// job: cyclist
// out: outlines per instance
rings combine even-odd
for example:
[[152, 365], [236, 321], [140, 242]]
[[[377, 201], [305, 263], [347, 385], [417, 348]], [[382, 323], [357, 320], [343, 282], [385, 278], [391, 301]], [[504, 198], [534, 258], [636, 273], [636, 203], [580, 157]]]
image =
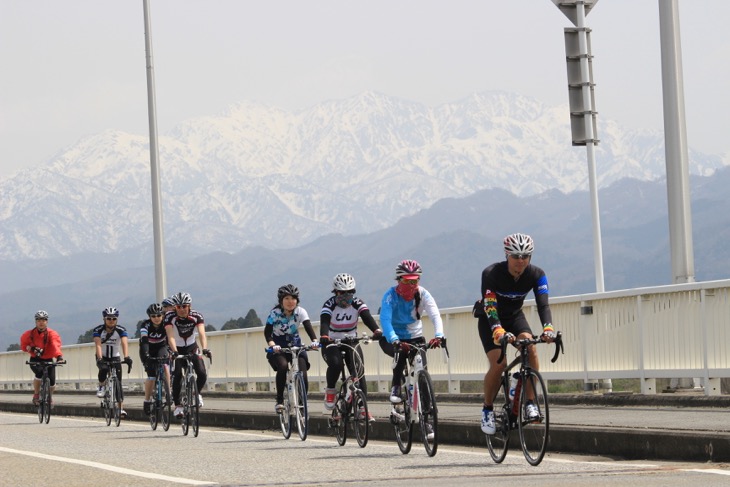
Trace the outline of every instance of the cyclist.
[[[350, 274], [340, 273], [333, 278], [333, 295], [324, 303], [320, 316], [320, 345], [325, 348], [333, 340], [357, 336], [358, 317], [372, 331], [373, 339], [379, 339], [383, 334], [364, 301], [356, 296], [356, 281]], [[335, 387], [344, 365], [339, 345], [323, 349], [323, 357], [328, 366], [326, 374], [326, 385], [324, 405], [328, 411], [334, 408], [336, 391]], [[346, 354], [345, 360], [352, 375], [356, 377], [361, 377], [359, 386], [367, 397], [367, 386], [364, 374], [364, 360], [362, 350], [358, 348], [358, 354], [360, 359], [361, 369], [356, 371], [352, 355], [353, 349], [345, 346]], [[375, 421], [369, 412], [369, 421]]]
[[161, 305], [163, 312], [163, 316], [169, 312], [174, 311], [175, 307], [172, 297], [169, 297], [162, 300]]
[[[395, 272], [397, 284], [386, 291], [381, 302], [380, 321], [384, 336], [380, 340], [380, 346], [387, 355], [393, 357], [397, 348], [407, 352], [410, 348], [409, 344], [425, 346], [426, 342], [423, 336], [423, 327], [420, 314], [425, 311], [433, 324], [435, 336], [429, 343], [432, 348], [440, 347], [445, 339], [443, 331], [443, 324], [437, 304], [431, 294], [419, 284], [422, 273], [422, 268], [416, 260], [404, 260], [397, 265]], [[400, 382], [408, 353], [401, 353], [394, 369], [390, 402], [396, 404], [401, 403], [400, 388]], [[426, 356], [422, 353], [423, 367], [427, 365]]]
[[[93, 338], [95, 345], [95, 351], [97, 366], [99, 370], [98, 376], [99, 384], [96, 396], [103, 399], [105, 393], [104, 384], [109, 371], [108, 366], [101, 360], [104, 358], [113, 360], [120, 386], [122, 381], [122, 373], [120, 349], [124, 358], [123, 362], [131, 368], [133, 360], [129, 357], [128, 342], [128, 334], [125, 327], [118, 325], [119, 310], [114, 307], [107, 307], [102, 312], [104, 324], [96, 326], [93, 330]], [[127, 413], [123, 408], [123, 391], [120, 387], [121, 402], [120, 400], [120, 414], [122, 418], [126, 418]]]
[[[62, 341], [58, 333], [47, 326], [49, 317], [48, 313], [44, 310], [40, 310], [35, 313], [35, 327], [24, 332], [20, 339], [20, 348], [31, 356], [29, 361], [33, 363], [29, 366], [34, 373], [35, 377], [33, 382], [34, 392], [32, 400], [33, 404], [37, 406], [39, 401], [39, 394], [43, 368], [34, 364], [41, 363], [51, 363], [55, 357], [57, 363], [65, 363], [61, 352]], [[55, 368], [51, 367], [48, 372], [51, 388], [51, 394], [55, 389]]]
[[[192, 300], [191, 295], [186, 292], [179, 292], [172, 296], [172, 300], [175, 306], [175, 310], [166, 314], [163, 320], [169, 346], [172, 351], [172, 356], [183, 355], [194, 352], [195, 356], [193, 363], [197, 377], [197, 383], [199, 394], [199, 406], [203, 408], [203, 399], [200, 393], [207, 382], [207, 373], [203, 360], [198, 352], [197, 336], [199, 336], [202, 349], [202, 354], [211, 359], [213, 354], [208, 350], [204, 319], [202, 314], [191, 308]], [[180, 399], [180, 393], [182, 386], [184, 363], [183, 359], [177, 359], [174, 367], [173, 390], [173, 399], [175, 403], [174, 415], [180, 419], [183, 415], [183, 410]]]
[[[281, 347], [302, 346], [302, 342], [298, 329], [299, 325], [303, 325], [305, 330], [312, 341], [312, 345], [317, 345], [317, 338], [306, 310], [299, 305], [299, 289], [290, 283], [280, 287], [277, 291], [278, 304], [271, 310], [265, 324], [264, 335], [268, 346], [273, 350], [266, 355], [272, 368], [276, 373], [276, 401], [275, 410], [277, 414], [283, 410], [283, 395], [288, 367], [293, 358], [291, 353], [285, 353], [281, 352]], [[308, 385], [307, 371], [310, 366], [306, 351], [302, 351], [299, 355], [299, 368], [303, 376], [307, 391]]]
[[[149, 305], [146, 311], [148, 319], [143, 322], [140, 331], [140, 346], [139, 351], [141, 360], [144, 368], [147, 374], [147, 379], [144, 385], [144, 392], [145, 396], [143, 404], [143, 409], [145, 414], [150, 414], [150, 409], [152, 389], [156, 378], [158, 363], [150, 360], [150, 357], [157, 358], [168, 358], [168, 351], [167, 336], [162, 322], [163, 316], [163, 310], [161, 304], [154, 303]], [[166, 364], [166, 379], [169, 384], [169, 368]]]
[[[481, 424], [482, 431], [487, 434], [494, 434], [496, 425], [493, 410], [493, 404], [506, 363], [496, 364], [500, 354], [500, 344], [503, 337], [511, 342], [520, 338], [531, 338], [533, 334], [522, 310], [524, 299], [531, 290], [534, 294], [539, 317], [542, 323], [542, 334], [547, 341], [552, 341], [554, 333], [550, 308], [548, 302], [548, 282], [543, 270], [531, 264], [531, 257], [534, 250], [534, 243], [531, 236], [519, 233], [506, 236], [503, 243], [506, 260], [492, 264], [483, 270], [481, 278], [481, 292], [483, 309], [475, 305], [475, 314], [478, 318], [478, 330], [481, 341], [489, 362], [489, 368], [484, 379], [484, 403]], [[525, 416], [529, 419], [539, 418], [539, 410], [533, 401], [527, 401], [525, 408]], [[534, 346], [529, 346], [529, 362], [535, 370], [539, 370], [538, 356]], [[527, 390], [528, 399], [535, 391]]]

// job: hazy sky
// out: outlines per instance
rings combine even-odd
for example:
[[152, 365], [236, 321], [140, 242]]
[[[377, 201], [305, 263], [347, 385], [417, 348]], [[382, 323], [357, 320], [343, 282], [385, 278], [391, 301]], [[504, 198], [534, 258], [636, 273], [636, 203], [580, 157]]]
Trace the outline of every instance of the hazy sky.
[[[159, 134], [187, 118], [218, 114], [237, 101], [253, 100], [288, 109], [302, 109], [325, 100], [345, 98], [368, 89], [432, 105], [460, 100], [474, 92], [499, 89], [534, 97], [548, 104], [568, 103], [563, 28], [573, 26], [550, 0], [370, 0], [358, 2], [339, 0], [150, 0]], [[110, 129], [148, 135], [143, 8], [142, 0], [108, 1], [94, 0], [0, 0], [0, 178], [43, 162], [82, 137]], [[602, 116], [629, 126], [663, 130], [658, 0], [600, 0], [586, 19], [591, 28], [599, 128]], [[690, 146], [709, 153], [729, 153], [730, 101], [730, 1], [702, 2], [679, 0], [688, 137]]]

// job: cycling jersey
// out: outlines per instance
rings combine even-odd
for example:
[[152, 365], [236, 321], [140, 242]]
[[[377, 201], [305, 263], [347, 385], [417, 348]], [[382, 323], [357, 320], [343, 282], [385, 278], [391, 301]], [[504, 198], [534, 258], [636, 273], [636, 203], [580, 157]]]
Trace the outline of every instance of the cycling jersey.
[[169, 331], [172, 331], [175, 342], [177, 347], [182, 347], [194, 345], [196, 341], [198, 325], [205, 325], [202, 314], [190, 308], [188, 316], [184, 318], [178, 316], [175, 311], [171, 311], [165, 314], [163, 321], [164, 328]]
[[[434, 299], [426, 289], [419, 286], [418, 291], [420, 298], [407, 301], [397, 294], [395, 285], [384, 294], [381, 305], [380, 318], [383, 335], [390, 344], [397, 340], [418, 338], [423, 336], [423, 326], [420, 317], [421, 313], [425, 311], [433, 323], [436, 337], [443, 337], [443, 324], [438, 307]], [[416, 308], [416, 301], [420, 302]]]
[[534, 292], [538, 314], [543, 325], [552, 323], [551, 313], [548, 302], [548, 283], [546, 275], [542, 269], [532, 264], [528, 265], [517, 280], [509, 273], [507, 260], [490, 265], [483, 270], [481, 281], [481, 294], [486, 315], [491, 327], [498, 325], [504, 320], [511, 321], [521, 315], [525, 298], [530, 291]]
[[298, 346], [302, 345], [301, 338], [298, 329], [299, 325], [304, 325], [308, 334], [312, 340], [316, 340], [308, 314], [305, 309], [299, 306], [295, 308], [290, 316], [286, 316], [282, 308], [277, 305], [271, 311], [266, 321], [264, 332], [265, 338], [267, 342], [272, 341], [281, 347]]
[[367, 306], [363, 300], [355, 296], [351, 302], [346, 308], [338, 307], [336, 303], [336, 297], [333, 296], [324, 303], [320, 316], [320, 335], [326, 335], [333, 339], [341, 339], [345, 337], [353, 337], [357, 335], [358, 318], [362, 318], [363, 322], [371, 331], [375, 331], [378, 327]]
[[140, 358], [144, 360], [146, 356], [156, 357], [161, 356], [160, 350], [166, 350], [168, 344], [166, 331], [161, 322], [159, 326], [155, 326], [148, 318], [143, 323], [140, 329], [140, 345], [139, 350], [140, 354]]
[[[61, 348], [61, 339], [57, 332], [47, 327], [42, 333], [35, 327], [21, 334], [20, 345], [21, 350], [26, 352], [35, 357], [34, 347], [44, 350], [39, 359], [45, 360], [49, 360], [62, 355]], [[30, 351], [26, 350], [28, 346], [32, 347]]]
[[121, 342], [123, 337], [128, 337], [128, 334], [126, 330], [123, 326], [117, 325], [110, 331], [107, 331], [106, 326], [103, 324], [93, 328], [93, 338], [100, 338], [101, 342], [101, 350], [103, 358], [120, 358], [120, 350]]

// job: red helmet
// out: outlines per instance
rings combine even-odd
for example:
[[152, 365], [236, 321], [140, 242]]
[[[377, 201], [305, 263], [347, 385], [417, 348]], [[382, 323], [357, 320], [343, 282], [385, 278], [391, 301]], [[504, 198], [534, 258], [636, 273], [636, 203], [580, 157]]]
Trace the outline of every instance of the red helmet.
[[422, 273], [422, 269], [420, 265], [417, 261], [413, 260], [404, 260], [398, 264], [396, 268], [396, 279], [404, 278], [409, 279], [419, 279]]

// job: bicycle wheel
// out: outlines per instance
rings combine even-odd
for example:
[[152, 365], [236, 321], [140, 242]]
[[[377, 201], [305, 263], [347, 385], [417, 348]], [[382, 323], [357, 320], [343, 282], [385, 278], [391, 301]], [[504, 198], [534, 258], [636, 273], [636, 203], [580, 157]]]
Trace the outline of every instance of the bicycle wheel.
[[437, 453], [438, 443], [438, 413], [434, 390], [430, 374], [425, 370], [421, 370], [417, 377], [418, 396], [420, 413], [420, 418], [421, 438], [428, 456], [432, 457]]
[[164, 431], [168, 431], [171, 423], [171, 412], [172, 400], [169, 385], [163, 376], [162, 381], [162, 387], [163, 395], [161, 400], [162, 402], [160, 412], [161, 410], [161, 418], [163, 429]]
[[187, 436], [189, 431], [190, 421], [190, 415], [191, 391], [192, 387], [190, 379], [186, 379], [185, 384], [185, 389], [182, 395], [181, 401], [181, 405], [183, 409], [183, 416], [181, 420], [181, 424], [183, 435]]
[[359, 389], [355, 389], [352, 396], [353, 402], [353, 427], [358, 444], [362, 448], [367, 445], [369, 434], [369, 418], [367, 401], [363, 391]]
[[121, 405], [122, 397], [121, 384], [118, 378], [114, 378], [113, 381], [114, 384], [113, 389], [114, 392], [113, 397], [113, 413], [115, 424], [115, 426], [119, 427], [121, 420]]
[[45, 417], [46, 403], [46, 395], [48, 390], [48, 386], [46, 382], [47, 378], [45, 375], [41, 381], [39, 392], [38, 403], [37, 408], [39, 423], [43, 423]]
[[397, 442], [400, 450], [403, 454], [407, 454], [411, 451], [413, 431], [413, 423], [411, 420], [411, 396], [404, 376], [401, 388], [401, 403], [394, 405], [391, 414], [391, 423], [393, 424]]
[[340, 446], [344, 446], [347, 438], [347, 422], [348, 410], [347, 403], [341, 391], [337, 398], [335, 406], [332, 412], [332, 427], [334, 428], [337, 441]]
[[308, 416], [307, 393], [303, 377], [300, 371], [295, 377], [294, 382], [295, 407], [295, 414], [299, 436], [302, 441], [306, 440], [308, 433]]
[[49, 423], [51, 415], [51, 400], [50, 385], [50, 381], [49, 377], [45, 377], [42, 384], [42, 393], [41, 397], [44, 405], [44, 409], [43, 413], [44, 421], [47, 425]]
[[111, 381], [108, 380], [105, 385], [105, 389], [104, 396], [102, 400], [102, 407], [107, 426], [110, 426], [113, 414], [113, 405]]
[[288, 384], [283, 396], [283, 403], [282, 401], [283, 408], [279, 414], [279, 418], [281, 430], [283, 435], [284, 439], [289, 439], [291, 435], [292, 430], [291, 417], [291, 399], [289, 395]]
[[495, 463], [501, 463], [505, 458], [508, 450], [510, 435], [509, 405], [504, 405], [500, 408], [494, 410], [496, 430], [494, 435], [486, 435], [488, 449], [492, 458]]
[[150, 409], [149, 419], [152, 430], [156, 430], [161, 412], [161, 384], [158, 377], [153, 386], [153, 394], [152, 403], [149, 405]]
[[[536, 466], [541, 462], [546, 451], [549, 429], [549, 413], [546, 387], [540, 373], [534, 370], [530, 370], [525, 373], [519, 400], [519, 410], [518, 427], [521, 445], [525, 458], [531, 465]], [[528, 418], [526, 409], [529, 391], [534, 390], [534, 404], [537, 408], [538, 415], [534, 418]]]
[[199, 401], [199, 397], [196, 379], [194, 377], [192, 380], [192, 393], [190, 411], [191, 420], [193, 431], [194, 437], [198, 437], [199, 431], [199, 410], [200, 406]]

